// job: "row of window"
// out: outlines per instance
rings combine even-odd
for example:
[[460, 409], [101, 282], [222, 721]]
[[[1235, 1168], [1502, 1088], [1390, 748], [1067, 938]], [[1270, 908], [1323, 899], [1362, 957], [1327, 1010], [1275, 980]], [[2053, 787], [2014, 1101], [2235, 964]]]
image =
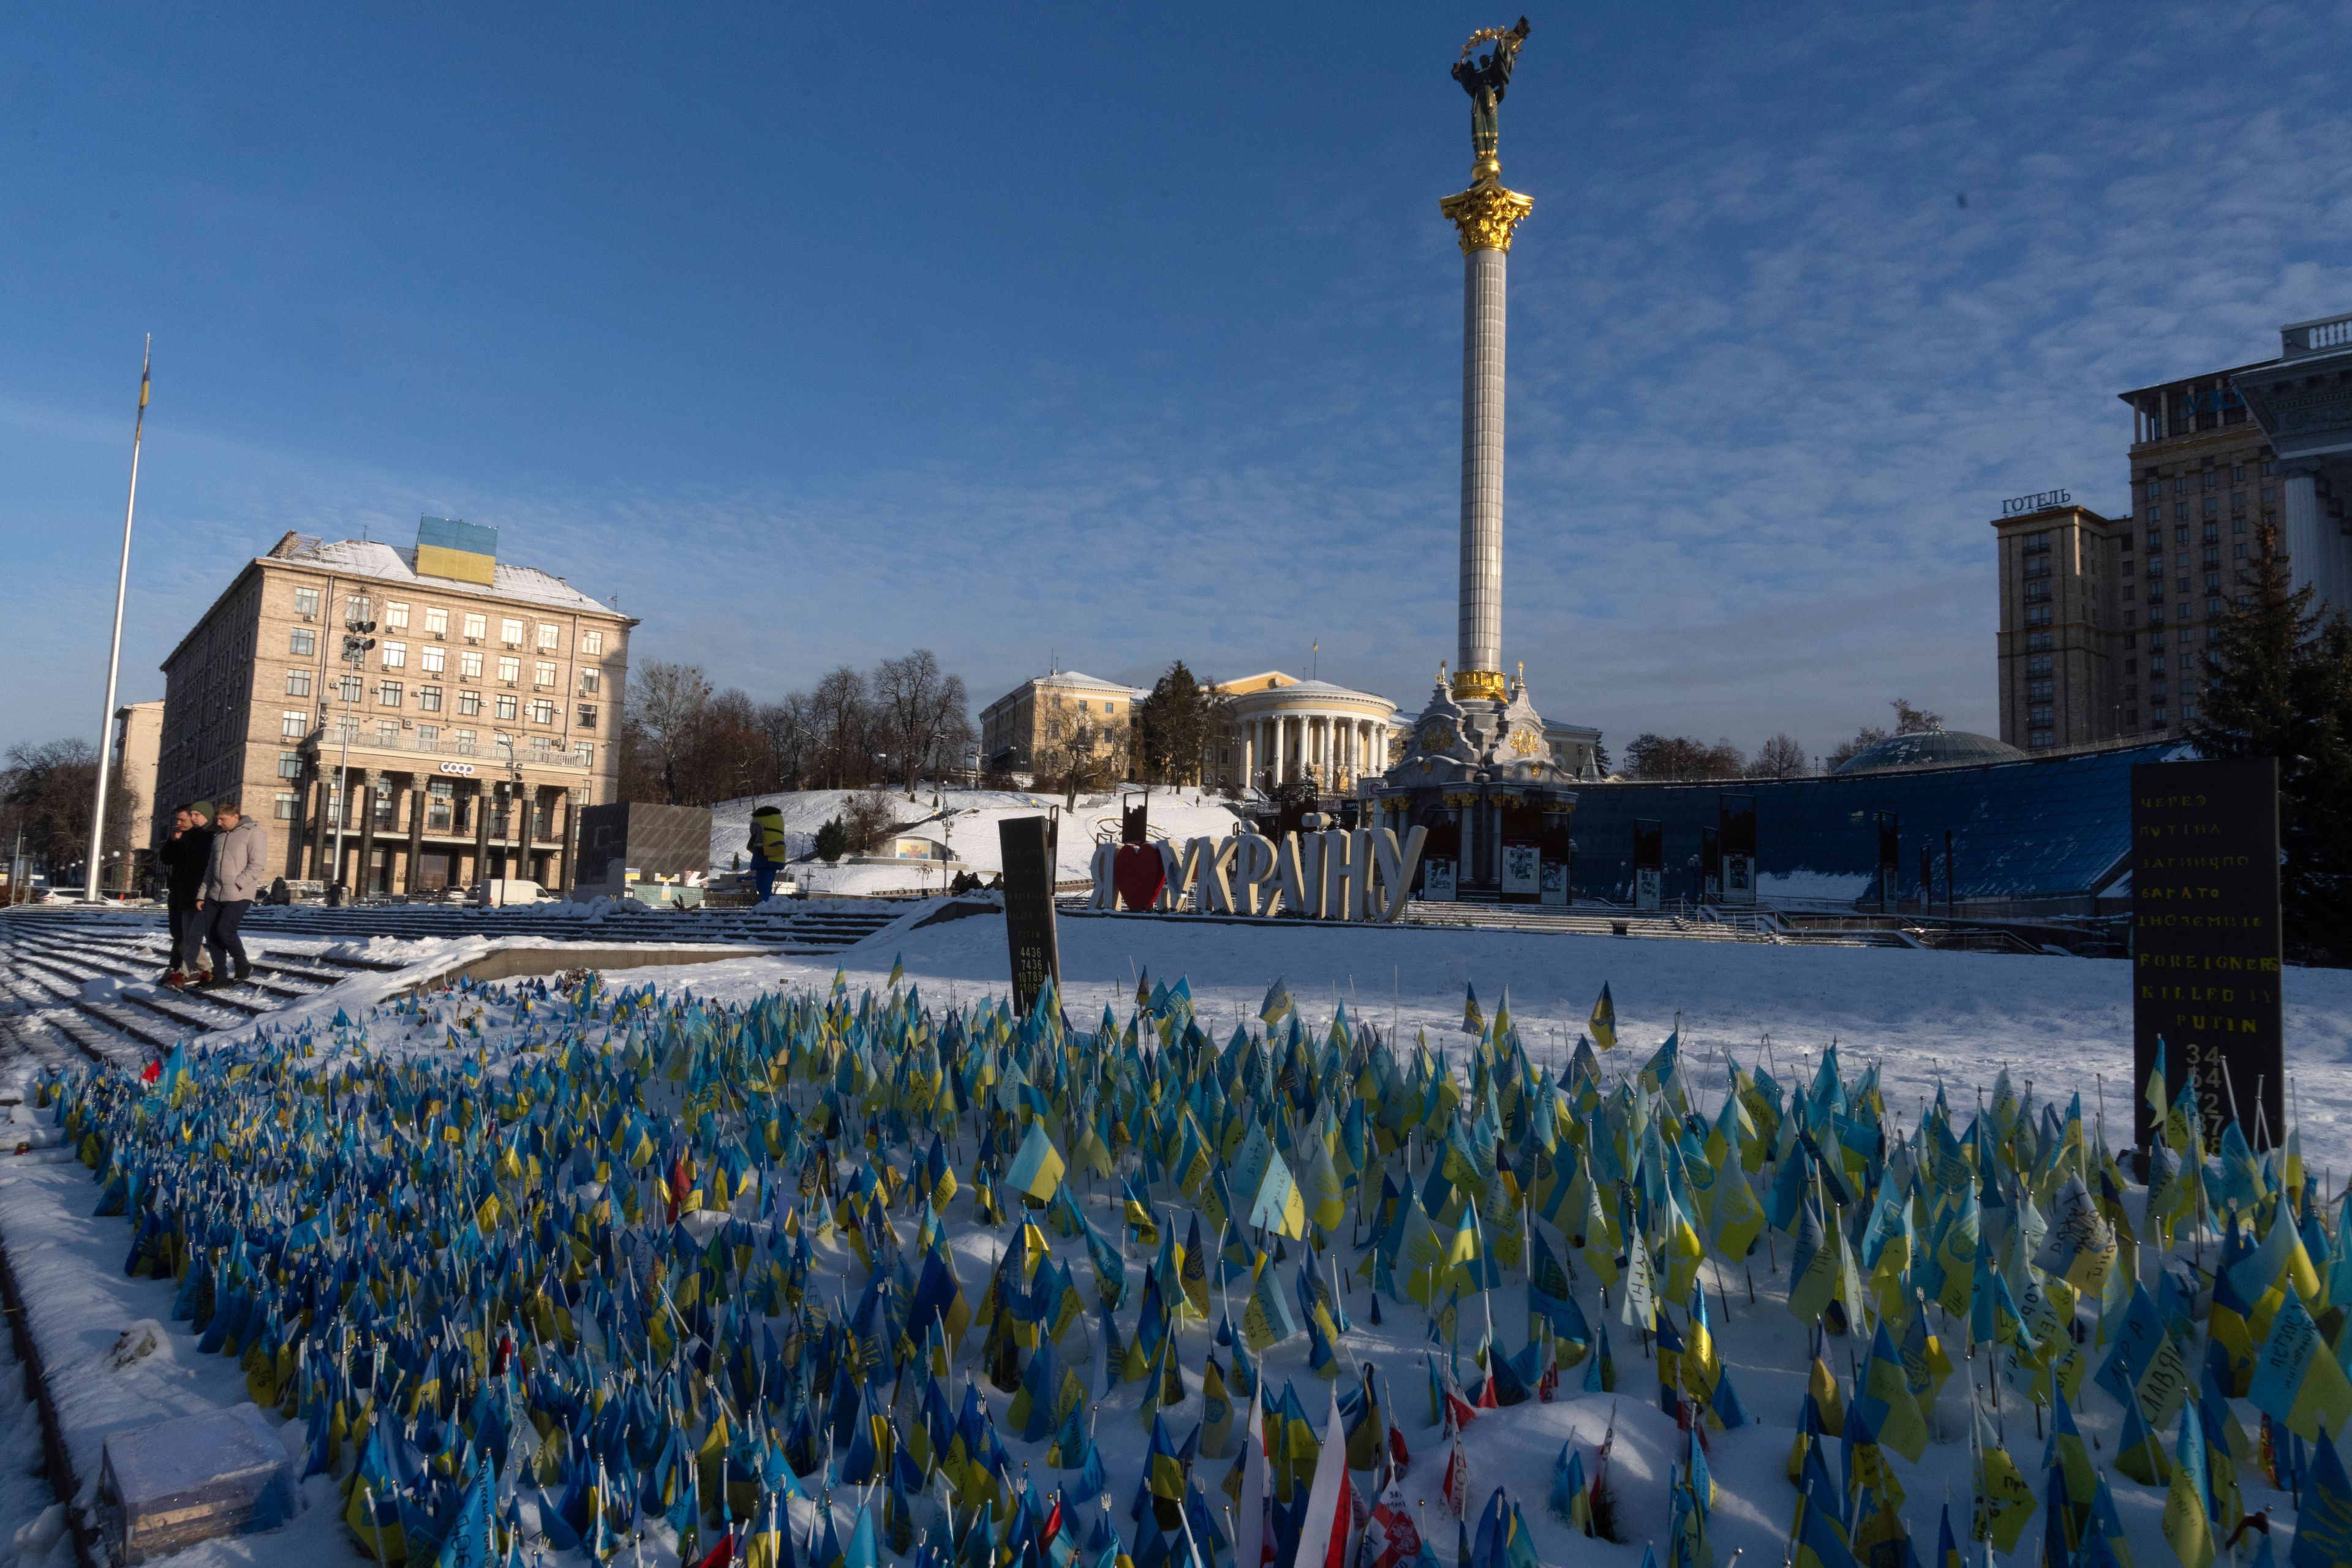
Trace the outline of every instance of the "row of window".
[[[491, 700], [493, 717], [512, 722], [524, 711], [532, 723], [553, 726], [558, 714], [554, 700], [538, 698], [524, 707], [514, 694], [501, 692]], [[378, 683], [375, 693], [377, 707], [402, 708], [406, 693], [402, 682], [387, 680]], [[415, 688], [416, 706], [420, 711], [438, 712], [444, 710], [445, 689], [434, 685]], [[281, 710], [281, 733], [296, 737], [308, 732], [310, 716], [307, 710]], [[484, 694], [461, 689], [457, 693], [457, 712], [463, 717], [477, 717], [484, 711]], [[364, 696], [359, 677], [341, 678], [337, 696], [347, 704], [362, 701]], [[595, 730], [600, 713], [595, 705], [583, 703], [575, 710], [578, 729]], [[289, 672], [288, 696], [310, 695], [308, 672]]]
[[[2144, 476], [2146, 500], [2158, 500], [2164, 492], [2164, 479], [2151, 470]], [[2218, 488], [2219, 468], [2209, 466], [2200, 471], [2199, 489], [2210, 492]], [[2231, 486], [2243, 485], [2247, 476], [2244, 463], [2234, 463], [2228, 472]], [[2171, 479], [2172, 494], [2185, 497], [2189, 491], [2189, 476], [2185, 473]], [[2276, 477], [2278, 470], [2276, 460], [2264, 460], [2260, 466], [2262, 477]], [[2265, 487], [2265, 499], [2269, 499], [2269, 487]]]
[[[551, 622], [536, 622], [535, 629], [521, 617], [502, 616], [499, 621], [500, 642], [510, 647], [522, 647], [528, 636], [535, 637], [535, 646], [543, 652], [559, 652], [562, 628]], [[412, 606], [405, 601], [386, 601], [379, 626], [386, 631], [405, 631], [412, 628]], [[376, 620], [372, 595], [352, 594], [345, 598], [344, 617], [347, 623]], [[441, 606], [426, 606], [423, 611], [422, 628], [428, 637], [442, 637], [448, 636], [450, 611]], [[295, 612], [306, 619], [317, 619], [322, 604], [319, 588], [298, 586], [295, 590]], [[479, 642], [488, 637], [488, 616], [482, 612], [460, 612], [462, 635], [469, 640]], [[578, 652], [586, 656], [602, 656], [604, 633], [600, 627], [581, 630]]]
[[[417, 668], [425, 674], [445, 674], [447, 668], [447, 648], [427, 644], [416, 649]], [[407, 668], [410, 648], [404, 641], [386, 640], [379, 647], [380, 668], [395, 669]], [[294, 628], [289, 635], [289, 653], [291, 657], [305, 658], [316, 656], [315, 634], [308, 628]], [[484, 656], [475, 649], [459, 649], [457, 658], [460, 679], [480, 679], [484, 671]], [[560, 666], [553, 660], [535, 660], [533, 667], [533, 686], [548, 689], [558, 684]], [[499, 656], [496, 667], [498, 679], [511, 685], [520, 680], [521, 661], [519, 656]], [[578, 671], [581, 694], [593, 695], [600, 690], [602, 669], [584, 667]]]
[[[404, 742], [400, 724], [390, 721], [377, 721], [372, 740], [378, 749], [451, 752], [458, 756], [503, 757], [512, 738], [497, 731], [485, 747], [477, 731], [459, 727], [445, 731], [436, 725], [417, 724], [413, 744]], [[523, 736], [520, 760], [549, 766], [566, 758], [573, 767], [593, 769], [595, 745], [584, 741], [573, 742], [567, 753], [560, 744], [542, 735]], [[333, 721], [326, 733], [327, 744], [368, 744], [372, 742], [356, 717], [344, 716]], [[300, 779], [304, 774], [304, 763], [299, 752], [280, 752], [278, 773], [282, 779]], [[449, 781], [436, 780], [435, 788], [446, 790]]]

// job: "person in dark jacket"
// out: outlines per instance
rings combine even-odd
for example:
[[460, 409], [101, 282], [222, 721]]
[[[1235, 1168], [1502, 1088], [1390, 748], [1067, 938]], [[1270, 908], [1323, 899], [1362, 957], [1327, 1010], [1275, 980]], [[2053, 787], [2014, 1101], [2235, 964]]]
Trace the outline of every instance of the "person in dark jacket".
[[214, 831], [204, 810], [194, 803], [175, 808], [172, 836], [158, 848], [158, 858], [167, 870], [167, 911], [172, 942], [171, 956], [162, 982], [168, 985], [182, 985], [188, 978], [182, 955], [189, 950], [192, 927], [199, 933], [197, 902], [209, 863]]

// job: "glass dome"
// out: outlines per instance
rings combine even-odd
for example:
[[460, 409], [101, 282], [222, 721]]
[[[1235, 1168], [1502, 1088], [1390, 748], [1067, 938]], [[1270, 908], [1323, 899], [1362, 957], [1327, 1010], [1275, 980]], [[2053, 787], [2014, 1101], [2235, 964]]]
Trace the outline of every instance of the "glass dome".
[[1840, 775], [1869, 773], [1906, 769], [1984, 764], [2025, 760], [2026, 752], [1993, 737], [1965, 731], [1937, 730], [1889, 737], [1861, 751], [1835, 771]]

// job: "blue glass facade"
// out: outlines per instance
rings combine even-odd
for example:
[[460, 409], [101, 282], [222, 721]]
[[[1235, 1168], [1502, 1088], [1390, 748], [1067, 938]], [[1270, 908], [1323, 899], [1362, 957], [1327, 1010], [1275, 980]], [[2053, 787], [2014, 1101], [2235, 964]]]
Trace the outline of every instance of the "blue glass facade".
[[1916, 899], [1919, 847], [1934, 852], [1934, 898], [1944, 898], [1944, 834], [1951, 831], [1959, 898], [2033, 900], [2085, 897], [2123, 866], [2130, 849], [2129, 769], [2178, 752], [2178, 742], [2169, 742], [2037, 761], [1800, 779], [1580, 784], [1572, 822], [1575, 896], [1625, 900], [1631, 892], [1634, 821], [1654, 820], [1664, 825], [1666, 896], [1693, 896], [1688, 861], [1700, 851], [1702, 829], [1717, 826], [1719, 795], [1733, 791], [1754, 798], [1759, 876], [1876, 877], [1879, 847], [1877, 813], [1893, 812], [1899, 817], [1899, 898]]

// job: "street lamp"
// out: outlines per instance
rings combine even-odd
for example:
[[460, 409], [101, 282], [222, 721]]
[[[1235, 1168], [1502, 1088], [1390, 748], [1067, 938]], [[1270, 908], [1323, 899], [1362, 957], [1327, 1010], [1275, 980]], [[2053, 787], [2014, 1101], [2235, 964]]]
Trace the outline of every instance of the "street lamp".
[[348, 615], [341, 658], [352, 672], [342, 679], [342, 699], [345, 710], [341, 729], [341, 753], [336, 773], [335, 825], [332, 872], [328, 880], [330, 900], [338, 903], [334, 890], [341, 886], [344, 824], [347, 816], [347, 773], [349, 743], [356, 722], [350, 711], [353, 695], [362, 680], [361, 671], [366, 653], [376, 646], [374, 620]]
[[506, 884], [513, 879], [513, 873], [520, 853], [518, 819], [521, 810], [520, 784], [521, 781], [520, 761], [515, 750], [512, 737], [494, 731], [493, 745], [504, 748], [508, 760], [509, 777], [508, 846], [498, 905], [504, 906]]

